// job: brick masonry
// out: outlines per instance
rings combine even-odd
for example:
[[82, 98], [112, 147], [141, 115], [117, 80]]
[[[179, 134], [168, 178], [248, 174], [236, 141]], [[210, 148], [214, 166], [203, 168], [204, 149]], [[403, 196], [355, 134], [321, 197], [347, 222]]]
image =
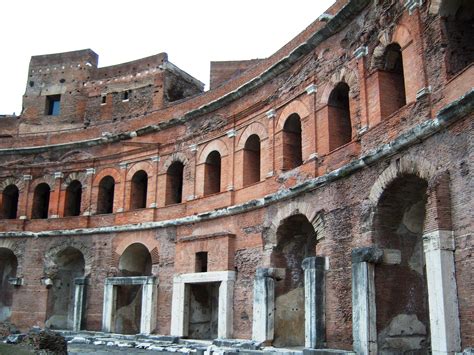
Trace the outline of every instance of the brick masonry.
[[[451, 45], [448, 31], [455, 31], [447, 1], [425, 3], [410, 14], [399, 0], [371, 2], [337, 1], [326, 13], [335, 15], [331, 25], [318, 20], [269, 58], [254, 61], [213, 63], [213, 89], [204, 93], [199, 82], [168, 62], [166, 53], [111, 67], [97, 69], [97, 55], [90, 50], [32, 57], [22, 115], [15, 119], [0, 119], [0, 190], [15, 184], [19, 191], [16, 219], [0, 219], [0, 269], [3, 279], [12, 275], [23, 279], [22, 286], [6, 286], [0, 295], [1, 304], [8, 309], [7, 318], [22, 328], [44, 325], [50, 315], [45, 277], [54, 278], [58, 255], [67, 248], [76, 248], [84, 257], [84, 273], [88, 278], [83, 329], [101, 330], [105, 278], [121, 275], [120, 258], [131, 243], [142, 243], [151, 254], [152, 273], [159, 278], [155, 317], [157, 334], [170, 334], [174, 275], [196, 272], [196, 253], [207, 252], [207, 271], [236, 271], [233, 299], [233, 338], [252, 339], [253, 283], [257, 267], [273, 267], [272, 251], [279, 248], [278, 231], [283, 221], [294, 215], [304, 215], [314, 229], [316, 246], [311, 254], [327, 257], [326, 284], [326, 347], [352, 350], [351, 252], [355, 247], [393, 245], [379, 235], [380, 208], [401, 181], [409, 184], [416, 177], [426, 188], [425, 218], [421, 221], [424, 233], [439, 230], [453, 230], [455, 245], [454, 255], [462, 349], [474, 346], [473, 299], [473, 179], [472, 84], [474, 77], [473, 61], [459, 58], [459, 51], [445, 49], [465, 43], [456, 31], [456, 43]], [[394, 104], [399, 78], [392, 83], [385, 67], [385, 48], [393, 42], [401, 47], [406, 105]], [[260, 139], [260, 172], [251, 171], [253, 183], [247, 185], [244, 142], [255, 133]], [[220, 192], [206, 195], [206, 157], [217, 150], [221, 158]], [[112, 214], [97, 214], [100, 180], [109, 175], [115, 180]], [[46, 182], [51, 190], [46, 219], [32, 219], [35, 186]], [[79, 216], [64, 216], [67, 186], [76, 179], [83, 186]], [[426, 125], [449, 114], [456, 118], [448, 125], [399, 149], [389, 145], [417, 135]], [[361, 168], [305, 190], [304, 186], [316, 178], [323, 179], [375, 152], [382, 155]], [[146, 173], [146, 208], [133, 209], [132, 178], [139, 170]], [[170, 166], [177, 161], [183, 163], [181, 203], [169, 203], [171, 179]], [[334, 88], [342, 82], [348, 85], [349, 110], [343, 112], [331, 106], [330, 98]], [[285, 133], [285, 121], [294, 113], [300, 118], [301, 136]], [[61, 95], [59, 116], [46, 115], [47, 95]], [[348, 114], [351, 141], [340, 140], [341, 127], [336, 120]], [[13, 273], [5, 271], [10, 250], [18, 261]], [[389, 311], [377, 310], [386, 315], [377, 321], [380, 333], [390, 322]], [[379, 307], [390, 308], [390, 298], [378, 289]], [[301, 155], [302, 165], [289, 168], [287, 163], [294, 154]], [[2, 192], [0, 203], [4, 218], [10, 197]], [[364, 45], [369, 53], [357, 59], [353, 51]], [[289, 198], [263, 198], [293, 191]], [[396, 198], [399, 210], [410, 202]], [[409, 296], [403, 288], [396, 289], [402, 299]], [[429, 86], [431, 92], [421, 97], [416, 94]], [[308, 85], [315, 84], [317, 91], [307, 93]], [[412, 300], [417, 311], [421, 301]], [[383, 156], [381, 148], [393, 150]], [[147, 222], [164, 222], [148, 227]]]

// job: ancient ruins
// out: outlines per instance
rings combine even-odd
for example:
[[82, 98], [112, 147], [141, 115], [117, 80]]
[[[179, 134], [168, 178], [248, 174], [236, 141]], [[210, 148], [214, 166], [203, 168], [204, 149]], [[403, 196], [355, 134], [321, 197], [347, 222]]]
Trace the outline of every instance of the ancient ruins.
[[161, 334], [193, 339], [250, 339], [279, 348], [333, 349], [360, 354], [454, 354], [474, 346], [473, 208], [474, 2], [470, 0], [339, 0], [296, 37], [267, 59], [211, 63], [210, 91], [204, 91], [202, 83], [168, 61], [166, 53], [108, 67], [98, 67], [98, 55], [90, 49], [31, 57], [21, 116], [0, 116], [0, 322], [9, 321], [22, 329], [37, 326], [70, 331], [88, 330], [130, 334]]

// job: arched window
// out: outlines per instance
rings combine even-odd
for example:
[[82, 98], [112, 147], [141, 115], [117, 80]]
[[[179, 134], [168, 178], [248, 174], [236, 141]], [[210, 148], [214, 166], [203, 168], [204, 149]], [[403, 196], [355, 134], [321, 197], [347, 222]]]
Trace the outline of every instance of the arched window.
[[167, 205], [174, 204], [182, 202], [183, 182], [183, 177], [184, 165], [179, 161], [174, 161], [169, 167], [167, 171], [166, 182], [166, 189], [165, 204]]
[[217, 151], [212, 151], [208, 156], [205, 163], [204, 178], [204, 196], [220, 192], [221, 188], [221, 154]]
[[139, 170], [133, 175], [131, 183], [130, 207], [131, 210], [136, 209], [145, 208], [146, 206], [147, 193], [148, 177], [147, 173], [143, 170]]
[[48, 218], [49, 203], [50, 193], [50, 188], [48, 184], [44, 183], [39, 183], [36, 187], [34, 191], [33, 201], [32, 216], [33, 219], [44, 219]]
[[2, 217], [6, 219], [16, 219], [17, 217], [18, 202], [19, 196], [19, 191], [16, 185], [11, 184], [7, 186], [3, 191], [2, 202]]
[[442, 19], [445, 41], [447, 42], [446, 57], [446, 64], [448, 75], [455, 75], [474, 62], [474, 2], [471, 0], [444, 0], [441, 5], [439, 13]]
[[68, 186], [66, 190], [65, 202], [64, 217], [71, 216], [79, 216], [81, 211], [82, 188], [82, 184], [77, 180], [73, 180]]
[[340, 82], [332, 91], [329, 97], [328, 104], [328, 114], [329, 118], [328, 122], [329, 144], [329, 150], [331, 151], [341, 146], [350, 142], [352, 134], [350, 113], [349, 104], [349, 87], [346, 83]]
[[302, 137], [301, 122], [300, 118], [298, 114], [294, 113], [289, 116], [286, 120], [283, 129], [283, 170], [290, 170], [299, 166], [302, 164]]
[[401, 48], [396, 42], [386, 47], [384, 58], [384, 66], [382, 71], [379, 71], [380, 91], [380, 97], [381, 115], [382, 119], [389, 116], [400, 108], [406, 105], [406, 98], [404, 76], [403, 62]]
[[97, 214], [107, 214], [113, 212], [114, 194], [115, 184], [115, 180], [110, 176], [106, 176], [102, 178], [99, 184], [99, 188], [97, 200]]
[[254, 134], [249, 137], [245, 143], [244, 147], [243, 156], [243, 185], [246, 186], [257, 182], [261, 180], [260, 173], [261, 160], [260, 153], [261, 148], [259, 136]]

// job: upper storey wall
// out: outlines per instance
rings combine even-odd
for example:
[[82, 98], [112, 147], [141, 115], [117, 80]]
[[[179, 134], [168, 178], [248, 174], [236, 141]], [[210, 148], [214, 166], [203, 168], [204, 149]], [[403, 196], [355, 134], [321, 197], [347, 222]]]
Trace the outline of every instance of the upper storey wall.
[[85, 50], [32, 57], [29, 70], [29, 78], [23, 100], [23, 112], [19, 121], [19, 133], [34, 133], [80, 129], [102, 122], [139, 116], [151, 111], [158, 110], [173, 102], [202, 92], [203, 84], [167, 61], [166, 53], [108, 67], [97, 68], [98, 55], [89, 49]]

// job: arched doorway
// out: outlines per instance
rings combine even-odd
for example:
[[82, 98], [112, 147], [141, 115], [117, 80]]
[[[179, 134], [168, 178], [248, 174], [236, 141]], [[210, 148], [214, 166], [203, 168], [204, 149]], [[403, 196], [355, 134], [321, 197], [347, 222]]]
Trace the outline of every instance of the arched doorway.
[[244, 147], [243, 154], [243, 186], [247, 186], [260, 181], [261, 177], [260, 175], [261, 163], [261, 159], [260, 155], [261, 149], [261, 145], [259, 136], [253, 133], [247, 140]]
[[183, 184], [183, 177], [184, 167], [183, 163], [179, 161], [174, 161], [169, 167], [167, 171], [166, 178], [166, 188], [165, 205], [177, 204], [182, 202]]
[[79, 216], [81, 212], [82, 188], [81, 182], [77, 180], [73, 180], [68, 186], [66, 190], [65, 202], [64, 215], [65, 217], [70, 216]]
[[45, 183], [41, 183], [36, 186], [34, 193], [33, 199], [32, 216], [33, 219], [44, 219], [48, 218], [49, 203], [50, 195], [51, 190], [49, 185]]
[[16, 275], [18, 264], [17, 259], [13, 252], [9, 249], [5, 248], [0, 248], [0, 322], [8, 321], [10, 319], [12, 303], [13, 299], [13, 293], [14, 287], [9, 282], [9, 278], [16, 277]]
[[350, 142], [352, 138], [352, 132], [349, 99], [349, 94], [350, 88], [346, 83], [340, 82], [335, 87], [330, 94], [328, 101], [329, 127], [329, 150], [332, 151]]
[[304, 215], [300, 214], [296, 214], [283, 220], [277, 230], [277, 244], [272, 253], [271, 258], [271, 265], [276, 268], [284, 269], [284, 276], [280, 279], [275, 279], [275, 301], [274, 332], [273, 345], [277, 347], [305, 346], [305, 305], [304, 272], [302, 268], [302, 263], [305, 258], [315, 256], [316, 238], [316, 234], [312, 225]]
[[19, 195], [19, 190], [17, 186], [12, 184], [6, 187], [3, 191], [2, 196], [2, 218], [9, 219], [16, 219], [17, 215]]
[[106, 176], [102, 178], [99, 184], [99, 188], [97, 200], [97, 214], [105, 214], [112, 213], [113, 211], [114, 198], [115, 182], [114, 178], [110, 176]]
[[378, 202], [374, 222], [374, 237], [376, 246], [395, 255], [399, 255], [398, 262], [388, 263], [382, 263], [375, 265], [375, 291], [377, 347], [379, 353], [409, 353], [426, 354], [430, 352], [430, 330], [428, 300], [428, 293], [422, 237], [426, 211], [427, 189], [427, 182], [414, 175], [404, 175], [394, 180], [385, 190]]
[[205, 162], [204, 177], [204, 196], [209, 195], [220, 192], [221, 188], [221, 154], [217, 151], [212, 151], [207, 157]]
[[134, 243], [127, 247], [120, 258], [119, 267], [121, 277], [125, 277], [130, 278], [131, 283], [126, 283], [116, 286], [116, 298], [114, 324], [114, 332], [125, 334], [136, 334], [140, 333], [141, 320], [142, 318], [143, 288], [143, 284], [133, 284], [133, 277], [144, 276], [151, 276], [151, 268], [152, 262], [150, 253], [146, 247], [140, 243]]
[[146, 208], [146, 204], [148, 185], [148, 177], [147, 173], [143, 170], [138, 170], [133, 176], [131, 182], [130, 205], [131, 210], [143, 208]]
[[283, 137], [282, 135], [283, 143], [283, 170], [290, 170], [296, 168], [302, 164], [302, 135], [301, 120], [299, 115], [293, 112], [286, 120], [283, 129]]
[[47, 317], [45, 325], [52, 329], [74, 329], [74, 311], [76, 302], [75, 295], [75, 279], [84, 277], [85, 260], [81, 251], [73, 247], [68, 247], [57, 253], [54, 259], [55, 269], [55, 274], [50, 276], [53, 283], [48, 292]]

